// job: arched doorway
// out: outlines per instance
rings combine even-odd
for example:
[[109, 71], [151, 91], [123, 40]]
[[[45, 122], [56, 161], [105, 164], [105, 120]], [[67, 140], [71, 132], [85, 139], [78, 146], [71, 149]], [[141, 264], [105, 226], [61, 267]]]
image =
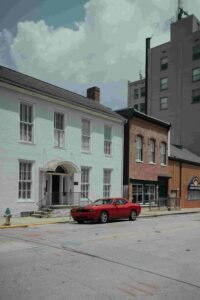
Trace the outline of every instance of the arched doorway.
[[74, 175], [80, 172], [79, 168], [74, 164], [70, 162], [66, 161], [59, 161], [55, 160], [57, 161], [52, 161], [47, 164], [43, 170], [44, 172], [44, 186], [43, 188], [45, 196], [46, 206], [65, 205], [70, 205], [74, 204], [75, 200], [78, 201], [80, 197], [79, 193], [74, 191]]

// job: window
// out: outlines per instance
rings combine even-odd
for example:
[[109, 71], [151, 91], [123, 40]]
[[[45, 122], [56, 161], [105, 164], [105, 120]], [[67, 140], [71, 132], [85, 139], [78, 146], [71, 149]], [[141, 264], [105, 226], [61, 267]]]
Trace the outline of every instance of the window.
[[193, 60], [196, 60], [200, 58], [200, 45], [197, 45], [193, 47]]
[[166, 165], [166, 143], [162, 142], [161, 145], [161, 164]]
[[168, 69], [168, 57], [163, 57], [162, 59], [161, 57], [160, 64], [160, 68], [161, 70], [165, 70]]
[[143, 137], [141, 136], [137, 136], [136, 143], [136, 160], [139, 161], [143, 161]]
[[155, 163], [155, 140], [154, 139], [150, 139], [150, 161], [149, 159], [150, 163]]
[[32, 179], [32, 164], [27, 162], [20, 162], [19, 165], [19, 178], [18, 195], [19, 199], [31, 199], [31, 195]]
[[168, 89], [168, 78], [164, 77], [166, 78], [161, 78], [160, 81], [160, 90], [163, 91]]
[[200, 80], [200, 68], [195, 68], [197, 69], [193, 69], [192, 72], [192, 81], [195, 81], [193, 82], [198, 81]]
[[145, 103], [141, 103], [140, 106], [140, 112], [145, 113]]
[[145, 185], [144, 194], [144, 204], [149, 203], [153, 203], [151, 202], [155, 203], [156, 201], [156, 189], [155, 185], [150, 184], [148, 185], [149, 184]]
[[135, 88], [134, 91], [134, 99], [138, 99], [139, 95], [139, 93], [138, 88]]
[[188, 192], [188, 200], [200, 200], [200, 190], [191, 190], [189, 191]]
[[135, 104], [134, 107], [134, 109], [138, 110], [138, 104]]
[[81, 170], [81, 198], [88, 198], [89, 196], [89, 186], [90, 188], [89, 179], [89, 174], [90, 168], [86, 167], [82, 167]]
[[140, 90], [140, 97], [145, 97], [145, 87], [141, 87]]
[[103, 197], [110, 197], [111, 185], [111, 170], [108, 169], [104, 169], [103, 185]]
[[112, 127], [108, 126], [104, 126], [104, 154], [109, 155], [111, 155], [112, 149]]
[[160, 99], [160, 110], [164, 110], [168, 108], [168, 98], [167, 97], [163, 97], [161, 98]]
[[55, 147], [63, 148], [64, 146], [64, 133], [65, 135], [64, 126], [64, 114], [55, 112], [54, 115], [54, 143]]
[[200, 103], [200, 88], [193, 90], [192, 93], [192, 103]]
[[33, 109], [32, 105], [27, 104], [23, 103], [20, 103], [20, 141], [31, 143], [33, 142]]
[[82, 122], [82, 150], [88, 152], [90, 151], [90, 146], [91, 134], [90, 121], [85, 119], [83, 119]]
[[143, 185], [141, 184], [135, 184], [133, 185], [132, 186], [132, 201], [135, 203], [143, 203]]

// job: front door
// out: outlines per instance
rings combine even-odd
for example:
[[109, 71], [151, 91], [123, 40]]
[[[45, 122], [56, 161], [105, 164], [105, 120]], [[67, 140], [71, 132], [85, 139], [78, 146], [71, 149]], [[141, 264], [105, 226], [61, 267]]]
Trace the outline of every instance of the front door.
[[58, 205], [59, 203], [60, 194], [59, 192], [60, 180], [60, 176], [58, 175], [53, 175], [52, 178], [52, 205]]

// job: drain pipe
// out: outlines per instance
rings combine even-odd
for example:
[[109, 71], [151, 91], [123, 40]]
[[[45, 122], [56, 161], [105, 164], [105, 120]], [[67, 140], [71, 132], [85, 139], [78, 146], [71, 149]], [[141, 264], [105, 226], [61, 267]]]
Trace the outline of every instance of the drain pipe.
[[146, 53], [145, 68], [145, 114], [147, 114], [148, 110], [148, 98], [147, 100], [148, 96], [148, 54], [150, 47], [150, 43], [151, 37], [147, 37], [149, 38], [146, 38]]

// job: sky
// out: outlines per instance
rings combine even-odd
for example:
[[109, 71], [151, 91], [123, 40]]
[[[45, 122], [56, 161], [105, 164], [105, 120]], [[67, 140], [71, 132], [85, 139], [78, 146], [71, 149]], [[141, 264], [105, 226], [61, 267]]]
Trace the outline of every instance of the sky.
[[[101, 103], [115, 110], [127, 106], [127, 97], [128, 81], [139, 80], [139, 73], [145, 74], [145, 38], [151, 37], [151, 47], [170, 41], [170, 24], [176, 20], [177, 0], [0, 0], [0, 64], [23, 73], [62, 87], [85, 96], [87, 88], [97, 85], [101, 91]], [[200, 20], [200, 0], [182, 0], [183, 7], [190, 14], [195, 14]]]

